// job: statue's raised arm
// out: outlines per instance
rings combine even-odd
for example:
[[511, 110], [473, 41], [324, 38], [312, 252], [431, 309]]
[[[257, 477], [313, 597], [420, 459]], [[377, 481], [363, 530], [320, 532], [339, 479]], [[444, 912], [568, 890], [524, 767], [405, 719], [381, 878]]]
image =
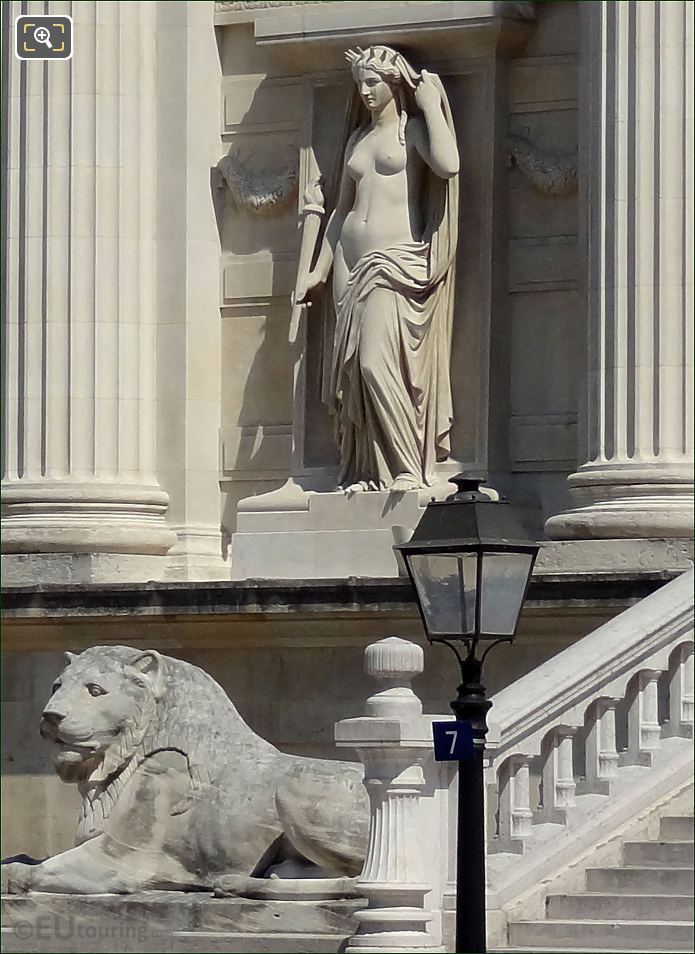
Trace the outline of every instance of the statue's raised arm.
[[322, 393], [334, 420], [341, 461], [340, 485], [348, 492], [377, 489], [403, 491], [427, 486], [434, 482], [434, 464], [448, 457], [452, 410], [449, 373], [453, 298], [453, 270], [457, 233], [459, 158], [449, 104], [440, 77], [425, 70], [418, 74], [400, 52], [382, 45], [347, 53], [363, 114], [346, 142], [337, 201], [327, 226], [315, 267], [304, 277], [299, 274], [295, 299], [301, 301], [331, 275], [335, 324]]

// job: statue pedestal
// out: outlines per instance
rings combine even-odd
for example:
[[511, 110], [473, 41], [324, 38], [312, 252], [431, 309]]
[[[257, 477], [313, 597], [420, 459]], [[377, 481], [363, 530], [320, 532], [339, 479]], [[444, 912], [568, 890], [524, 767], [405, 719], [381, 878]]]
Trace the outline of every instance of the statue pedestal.
[[[401, 493], [371, 491], [348, 496], [341, 491], [323, 493], [304, 490], [289, 480], [281, 490], [240, 501], [236, 532], [232, 537], [231, 564], [232, 579], [310, 579], [358, 577], [395, 577], [402, 573], [392, 545], [405, 541], [419, 521], [426, 503], [433, 497], [442, 495], [439, 487]], [[444, 484], [443, 493], [449, 494], [452, 488]]]
[[47, 954], [192, 954], [243, 952], [247, 954], [270, 954], [277, 951], [299, 954], [334, 952], [342, 949], [345, 940], [356, 928], [355, 911], [366, 904], [363, 899], [320, 901], [262, 901], [243, 898], [214, 898], [206, 892], [157, 891], [131, 895], [72, 895], [41, 893], [2, 896], [2, 931], [3, 951]]

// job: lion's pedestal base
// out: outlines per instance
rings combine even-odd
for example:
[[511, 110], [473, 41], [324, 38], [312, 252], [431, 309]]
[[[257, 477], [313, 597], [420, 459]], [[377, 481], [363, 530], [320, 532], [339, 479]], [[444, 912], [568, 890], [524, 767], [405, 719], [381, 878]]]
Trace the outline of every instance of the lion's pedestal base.
[[304, 901], [263, 901], [240, 898], [214, 898], [208, 893], [149, 892], [136, 895], [61, 895], [44, 893], [2, 896], [2, 948], [4, 952], [48, 952], [78, 954], [85, 952], [120, 954], [143, 952], [179, 953], [228, 952], [336, 952], [356, 927], [353, 913], [365, 904], [364, 900]]
[[377, 491], [360, 492], [348, 495], [341, 491], [322, 493], [304, 490], [289, 482], [278, 491], [240, 501], [237, 521], [237, 529], [232, 538], [232, 579], [307, 579], [359, 577], [397, 577], [400, 571], [392, 545], [408, 538], [418, 523], [424, 506], [435, 493], [434, 489], [396, 493]]

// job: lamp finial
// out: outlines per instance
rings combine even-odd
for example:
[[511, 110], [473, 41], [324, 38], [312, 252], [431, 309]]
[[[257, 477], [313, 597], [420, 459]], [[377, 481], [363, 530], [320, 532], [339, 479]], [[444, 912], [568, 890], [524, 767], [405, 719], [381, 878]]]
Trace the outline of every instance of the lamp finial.
[[456, 492], [451, 495], [447, 498], [448, 501], [463, 500], [469, 501], [476, 500], [489, 500], [490, 497], [480, 491], [480, 486], [486, 482], [484, 478], [473, 478], [462, 472], [449, 478], [449, 482], [456, 486]]

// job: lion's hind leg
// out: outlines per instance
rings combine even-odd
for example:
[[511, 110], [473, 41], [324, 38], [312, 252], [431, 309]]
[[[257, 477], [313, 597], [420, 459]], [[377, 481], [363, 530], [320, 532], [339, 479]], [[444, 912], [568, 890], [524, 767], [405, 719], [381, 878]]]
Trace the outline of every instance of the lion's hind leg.
[[286, 839], [300, 858], [314, 863], [323, 873], [313, 877], [357, 876], [361, 871], [366, 849], [369, 816], [367, 798], [362, 781], [362, 768], [344, 763], [316, 760], [306, 760], [292, 769], [279, 785], [276, 794], [276, 806]]

